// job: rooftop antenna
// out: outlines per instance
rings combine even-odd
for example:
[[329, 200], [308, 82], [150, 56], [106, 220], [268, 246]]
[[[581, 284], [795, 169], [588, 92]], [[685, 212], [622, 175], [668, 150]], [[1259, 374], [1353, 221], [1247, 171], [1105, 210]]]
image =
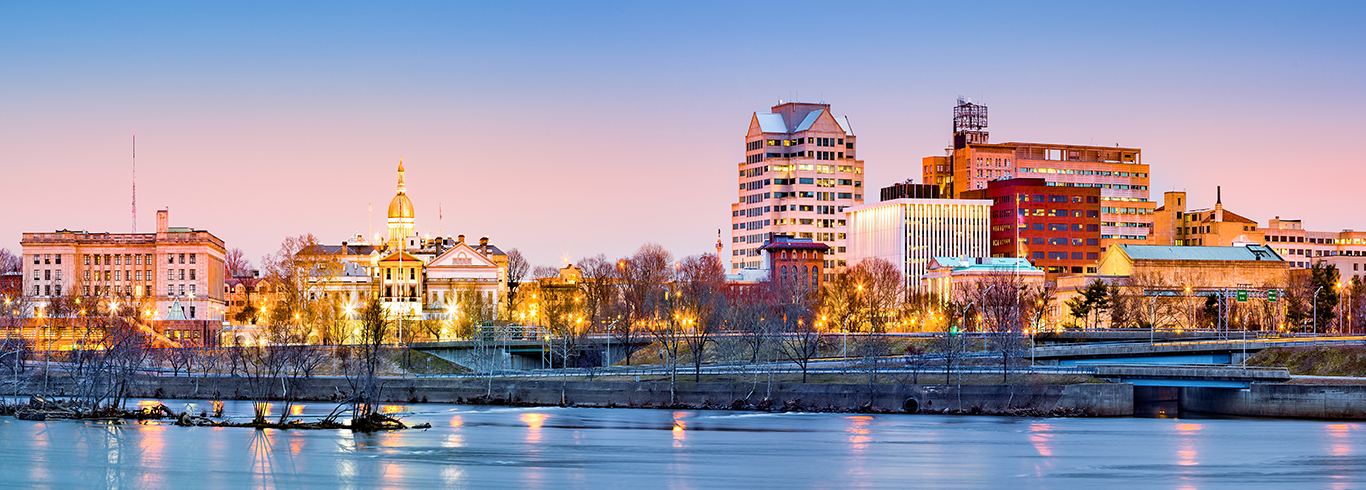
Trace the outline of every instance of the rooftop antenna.
[[132, 233], [137, 233], [137, 229], [136, 225], [137, 221], [136, 194], [136, 135], [135, 131], [132, 135], [132, 224]]

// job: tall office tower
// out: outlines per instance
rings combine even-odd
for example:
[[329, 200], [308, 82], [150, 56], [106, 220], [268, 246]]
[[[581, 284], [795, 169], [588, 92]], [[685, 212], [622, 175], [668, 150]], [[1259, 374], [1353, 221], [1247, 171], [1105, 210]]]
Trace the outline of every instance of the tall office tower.
[[789, 234], [797, 238], [808, 238], [831, 247], [825, 258], [824, 272], [827, 276], [837, 268], [845, 265], [845, 243], [847, 228], [845, 209], [863, 203], [863, 161], [857, 160], [855, 138], [847, 117], [831, 115], [829, 104], [790, 102], [773, 106], [770, 113], [753, 113], [746, 137], [746, 160], [738, 165], [738, 201], [732, 205], [732, 233], [730, 271], [760, 267], [762, 246], [768, 233]]
[[945, 197], [958, 198], [966, 191], [985, 189], [989, 181], [1016, 178], [1043, 178], [1050, 187], [1095, 187], [1101, 190], [1101, 250], [1114, 243], [1147, 244], [1152, 240], [1153, 212], [1157, 204], [1149, 200], [1149, 165], [1142, 163], [1140, 148], [1011, 142], [996, 144], [988, 143], [986, 107], [960, 98], [954, 112], [953, 146], [945, 156], [929, 156], [922, 159], [924, 183], [939, 185]]

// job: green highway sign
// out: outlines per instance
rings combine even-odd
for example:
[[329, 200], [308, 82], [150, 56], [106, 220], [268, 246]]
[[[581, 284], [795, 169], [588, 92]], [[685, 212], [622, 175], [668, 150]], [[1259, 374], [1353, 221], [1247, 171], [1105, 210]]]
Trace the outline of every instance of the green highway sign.
[[1248, 299], [1248, 290], [1237, 290], [1237, 302], [1246, 302]]
[[1271, 302], [1276, 302], [1278, 299], [1278, 291], [1273, 289], [1267, 291], [1267, 300]]

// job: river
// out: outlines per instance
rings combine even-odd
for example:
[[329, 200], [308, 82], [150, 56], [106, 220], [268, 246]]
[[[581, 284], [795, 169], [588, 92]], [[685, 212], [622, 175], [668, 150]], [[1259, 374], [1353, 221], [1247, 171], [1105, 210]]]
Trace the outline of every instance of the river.
[[[0, 417], [0, 485], [9, 488], [190, 488], [197, 489], [280, 488], [526, 488], [1135, 488], [1206, 489], [1231, 488], [1360, 488], [1366, 485], [1366, 424], [1316, 421], [1223, 419], [1053, 419], [976, 416], [874, 415], [572, 408], [522, 408], [416, 404], [385, 407], [411, 424], [432, 423], [432, 429], [356, 435], [344, 430], [286, 431], [142, 424], [114, 425], [70, 421], [30, 422]], [[295, 410], [310, 418], [332, 409], [332, 405], [309, 404]], [[167, 401], [173, 409], [208, 409], [206, 402]], [[247, 402], [226, 402], [228, 415], [247, 416]]]

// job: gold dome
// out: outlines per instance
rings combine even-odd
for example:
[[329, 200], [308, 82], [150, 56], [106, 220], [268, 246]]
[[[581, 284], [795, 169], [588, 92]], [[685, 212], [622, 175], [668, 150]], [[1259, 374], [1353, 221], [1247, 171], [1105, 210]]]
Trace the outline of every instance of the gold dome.
[[392, 200], [389, 207], [388, 214], [388, 218], [406, 218], [411, 219], [415, 217], [413, 205], [408, 197], [400, 191]]
[[401, 160], [398, 169], [398, 177], [397, 194], [391, 201], [388, 211], [388, 218], [402, 218], [411, 219], [415, 218], [415, 213], [413, 205], [411, 201], [406, 195], [406, 188], [404, 180], [404, 168]]

